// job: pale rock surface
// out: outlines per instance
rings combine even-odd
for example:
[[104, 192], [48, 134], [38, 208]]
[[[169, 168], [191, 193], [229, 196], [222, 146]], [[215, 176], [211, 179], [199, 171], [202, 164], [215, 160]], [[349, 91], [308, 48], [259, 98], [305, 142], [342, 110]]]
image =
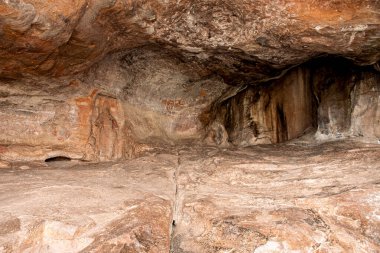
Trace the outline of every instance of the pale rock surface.
[[301, 144], [261, 145], [249, 148], [233, 149], [224, 149], [189, 146], [176, 149], [161, 146], [146, 152], [139, 158], [117, 163], [82, 163], [70, 161], [50, 162], [45, 165], [41, 163], [27, 163], [30, 170], [19, 170], [16, 163], [12, 169], [0, 169], [0, 252], [146, 252], [163, 253], [220, 252], [378, 252], [380, 248], [380, 146], [347, 141], [321, 144]]
[[[380, 252], [380, 2], [375, 0], [274, 0], [164, 0], [67, 0], [55, 1], [33, 0], [0, 0], [0, 253], [21, 252], [111, 252], [189, 253], [332, 252]], [[335, 142], [320, 142], [346, 138]]]
[[170, 244], [170, 233], [175, 192], [175, 184], [173, 177], [178, 157], [169, 154], [163, 155], [158, 154], [154, 156], [148, 156], [122, 164], [108, 163], [95, 164], [95, 163], [86, 164], [75, 162], [50, 162], [48, 166], [40, 164], [28, 164], [32, 168], [26, 172], [16, 169], [1, 170], [0, 182], [0, 252], [133, 252], [169, 252]]
[[0, 159], [0, 169], [7, 168], [11, 167], [11, 164], [10, 163], [6, 161], [1, 161]]
[[298, 146], [294, 145], [260, 146], [232, 151], [203, 150], [202, 155], [187, 149], [180, 152], [180, 165], [177, 172], [178, 186], [173, 245], [173, 252], [220, 252], [351, 252], [376, 252], [380, 250], [379, 236], [380, 232], [379, 172], [380, 166], [380, 146], [336, 142], [322, 145]]
[[101, 90], [105, 90], [109, 94], [119, 98], [122, 102], [125, 113], [125, 122], [135, 139], [140, 142], [148, 142], [154, 139], [171, 143], [200, 139], [204, 136], [204, 128], [213, 103], [225, 94], [234, 89], [230, 87], [217, 75], [203, 68], [203, 66], [194, 62], [185, 62], [178, 56], [165, 49], [157, 47], [144, 47], [131, 51], [109, 56], [89, 70], [85, 77], [86, 83], [93, 84]]

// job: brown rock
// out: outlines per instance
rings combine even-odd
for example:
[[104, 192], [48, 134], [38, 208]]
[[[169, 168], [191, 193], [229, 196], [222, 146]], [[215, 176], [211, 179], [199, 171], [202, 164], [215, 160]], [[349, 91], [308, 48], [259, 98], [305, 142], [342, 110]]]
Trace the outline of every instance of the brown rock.
[[[60, 75], [82, 70], [100, 59], [110, 51], [129, 49], [153, 43], [160, 43], [167, 47], [171, 47], [182, 54], [205, 59], [211, 69], [217, 70], [227, 77], [233, 75], [242, 80], [257, 80], [277, 72], [277, 68], [299, 63], [318, 55], [326, 53], [344, 55], [361, 63], [373, 64], [379, 60], [379, 14], [375, 11], [380, 8], [378, 2], [372, 0], [360, 1], [335, 1], [317, 0], [305, 2], [292, 0], [273, 2], [262, 0], [250, 3], [239, 0], [226, 2], [221, 0], [197, 1], [192, 0], [180, 1], [135, 1], [131, 2], [119, 1], [63, 1], [59, 4], [33, 0], [26, 2], [3, 2], [0, 7], [1, 19], [1, 77], [15, 77], [28, 73], [51, 74]], [[247, 70], [257, 73], [256, 77], [247, 76]]]
[[360, 68], [347, 61], [339, 59], [320, 59], [291, 70], [278, 79], [260, 85], [249, 87], [232, 97], [217, 104], [213, 117], [215, 123], [223, 125], [228, 134], [228, 140], [237, 145], [247, 146], [248, 145], [278, 143], [294, 139], [311, 132], [312, 129], [317, 128], [315, 140], [325, 140], [352, 137], [360, 137], [375, 144], [380, 137], [379, 132], [379, 108], [380, 82], [379, 73], [368, 68]]
[[380, 174], [380, 39], [380, 2], [373, 0], [312, 0], [308, 1], [288, 0], [267, 1], [221, 0], [78, 0], [72, 1], [8, 0], [0, 2], [0, 169], [0, 212], [0, 252], [126, 252], [175, 253], [210, 252], [380, 252]]
[[6, 161], [1, 161], [0, 159], [0, 169], [7, 168], [11, 167], [11, 164], [10, 163]]

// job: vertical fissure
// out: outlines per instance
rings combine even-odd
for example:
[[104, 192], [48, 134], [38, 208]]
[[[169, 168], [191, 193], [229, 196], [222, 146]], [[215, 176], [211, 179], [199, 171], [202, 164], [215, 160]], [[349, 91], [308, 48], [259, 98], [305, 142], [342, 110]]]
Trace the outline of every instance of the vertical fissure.
[[173, 174], [173, 180], [175, 184], [175, 191], [173, 208], [172, 219], [170, 230], [170, 253], [174, 253], [174, 244], [175, 228], [178, 222], [179, 202], [179, 190], [178, 177], [180, 172], [181, 160], [180, 155], [180, 151], [177, 151], [177, 162], [176, 167]]

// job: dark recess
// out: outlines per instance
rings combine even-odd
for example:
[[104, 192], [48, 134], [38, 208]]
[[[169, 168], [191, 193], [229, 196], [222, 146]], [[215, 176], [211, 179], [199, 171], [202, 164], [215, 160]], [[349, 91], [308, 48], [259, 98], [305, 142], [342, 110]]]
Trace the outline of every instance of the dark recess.
[[52, 162], [58, 162], [65, 161], [67, 162], [72, 160], [71, 158], [63, 156], [56, 156], [54, 157], [48, 158], [44, 161], [47, 163]]

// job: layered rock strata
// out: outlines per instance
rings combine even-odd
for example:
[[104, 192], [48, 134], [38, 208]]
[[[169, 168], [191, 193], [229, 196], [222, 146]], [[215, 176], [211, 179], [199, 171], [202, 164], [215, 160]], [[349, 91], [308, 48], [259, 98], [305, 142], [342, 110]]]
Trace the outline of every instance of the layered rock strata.
[[124, 162], [102, 163], [80, 163], [76, 161], [58, 161], [46, 163], [12, 163], [10, 169], [0, 169], [0, 252], [148, 252], [155, 253], [208, 252], [212, 253], [235, 252], [375, 252], [380, 250], [380, 221], [379, 182], [380, 150], [378, 145], [342, 141], [315, 145], [298, 143], [235, 149], [224, 149], [189, 146], [176, 149], [161, 146], [146, 153], [139, 158]]

